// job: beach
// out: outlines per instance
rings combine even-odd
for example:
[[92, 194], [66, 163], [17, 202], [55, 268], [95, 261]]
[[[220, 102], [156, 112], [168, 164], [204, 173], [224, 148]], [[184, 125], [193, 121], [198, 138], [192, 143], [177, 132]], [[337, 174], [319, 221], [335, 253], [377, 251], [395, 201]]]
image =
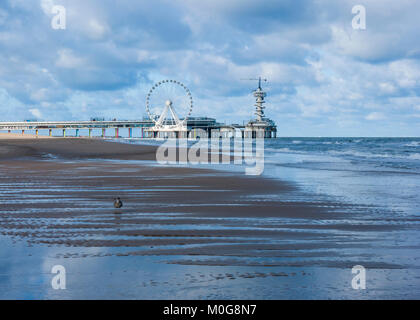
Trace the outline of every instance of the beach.
[[[418, 243], [410, 246], [395, 243], [395, 235], [418, 231], [418, 217], [398, 216], [398, 223], [386, 223], [375, 215], [375, 208], [338, 201], [301, 192], [296, 184], [268, 176], [246, 176], [241, 172], [189, 166], [166, 166], [155, 163], [156, 146], [111, 142], [97, 139], [13, 137], [3, 134], [0, 138], [0, 225], [2, 252], [0, 258], [2, 269], [0, 277], [0, 298], [86, 298], [177, 299], [200, 298], [254, 298], [332, 298], [419, 297], [419, 276], [417, 267], [410, 265], [419, 258], [410, 254], [418, 249]], [[351, 288], [352, 268], [361, 264], [370, 271], [371, 288], [360, 292]], [[64, 265], [68, 273], [68, 289], [60, 292], [50, 289], [51, 265]], [[124, 204], [122, 209], [114, 209], [112, 200], [119, 196]], [[394, 275], [400, 279], [401, 289], [392, 280]], [[411, 260], [402, 260], [401, 256], [410, 256]], [[21, 265], [31, 265], [30, 270]]]

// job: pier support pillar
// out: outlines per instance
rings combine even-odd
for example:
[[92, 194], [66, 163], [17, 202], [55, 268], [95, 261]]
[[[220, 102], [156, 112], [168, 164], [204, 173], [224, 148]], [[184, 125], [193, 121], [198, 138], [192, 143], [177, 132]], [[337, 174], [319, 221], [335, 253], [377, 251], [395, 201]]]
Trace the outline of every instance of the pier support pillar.
[[51, 138], [52, 134], [52, 129], [49, 129], [49, 135]]

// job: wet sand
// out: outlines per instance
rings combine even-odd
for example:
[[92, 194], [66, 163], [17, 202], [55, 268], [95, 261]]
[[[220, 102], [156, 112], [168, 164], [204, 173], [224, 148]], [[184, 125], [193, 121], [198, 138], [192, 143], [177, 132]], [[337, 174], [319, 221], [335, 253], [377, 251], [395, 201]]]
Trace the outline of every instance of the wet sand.
[[152, 146], [140, 146], [110, 142], [99, 139], [77, 138], [63, 138], [39, 136], [39, 139], [31, 135], [4, 134], [0, 136], [0, 159], [9, 159], [18, 158], [24, 156], [32, 157], [34, 159], [51, 155], [68, 159], [87, 159], [91, 158], [110, 159], [133, 160], [155, 160], [156, 147]]
[[[185, 289], [200, 279], [221, 280], [241, 279], [234, 283], [224, 282], [223, 286], [206, 289], [200, 287], [200, 296], [207, 298], [224, 298], [223, 290], [237, 289], [231, 298], [254, 298], [266, 294], [265, 298], [285, 297], [278, 292], [264, 293], [273, 283], [272, 291], [278, 285], [314, 282], [327, 290], [327, 297], [339, 297], [342, 289], [349, 296], [354, 295], [347, 279], [335, 289], [307, 277], [312, 273], [327, 278], [332, 270], [341, 277], [349, 277], [352, 266], [360, 264], [371, 270], [379, 270], [374, 276], [382, 280], [381, 270], [407, 270], [406, 261], [389, 255], [386, 250], [400, 249], [391, 236], [397, 232], [414, 232], [410, 217], [383, 220], [376, 217], [374, 208], [323, 200], [313, 195], [302, 194], [295, 185], [280, 180], [246, 175], [240, 172], [219, 171], [192, 167], [170, 167], [157, 165], [154, 161], [156, 147], [108, 142], [97, 139], [3, 139], [0, 144], [0, 234], [18, 245], [24, 244], [23, 255], [33, 256], [44, 247], [53, 249], [55, 259], [68, 265], [92, 264], [88, 259], [137, 259], [129, 264], [133, 276], [150, 263], [143, 259], [158, 259], [158, 264], [170, 266], [163, 274], [147, 276], [152, 287], [160, 281], [152, 296], [158, 299], [160, 290], [169, 290], [168, 282], [161, 280], [180, 266], [205, 269], [194, 269], [194, 276], [186, 273], [175, 277], [176, 283], [183, 288], [166, 297], [192, 298]], [[125, 276], [113, 260], [106, 267], [94, 264], [93, 269], [118, 274], [113, 291], [99, 295], [96, 290], [83, 289], [82, 297], [119, 298], [124, 296], [119, 285]], [[279, 279], [294, 277], [299, 269], [300, 280], [276, 280], [258, 283], [263, 285], [255, 295], [241, 293], [243, 279]], [[131, 298], [151, 297], [152, 291], [144, 293], [135, 285]], [[125, 202], [122, 209], [113, 209], [113, 199], [118, 196]], [[295, 298], [302, 298], [307, 289], [306, 284], [294, 293]], [[81, 271], [86, 281], [94, 281], [86, 274]], [[153, 262], [147, 269], [160, 268]], [[216, 268], [225, 268], [219, 276]], [[206, 286], [214, 282], [203, 282]]]
[[[222, 256], [249, 257], [271, 257], [294, 256], [318, 258], [342, 254], [330, 250], [357, 247], [370, 232], [390, 231], [398, 227], [371, 223], [367, 225], [349, 223], [348, 217], [351, 206], [340, 203], [318, 202], [313, 199], [298, 200], [293, 198], [294, 186], [277, 180], [248, 176], [238, 173], [221, 172], [205, 169], [155, 166], [117, 161], [105, 162], [99, 159], [142, 160], [153, 160], [155, 147], [114, 143], [95, 139], [58, 139], [47, 140], [26, 139], [18, 140], [0, 140], [0, 147], [4, 150], [0, 164], [0, 180], [2, 193], [0, 199], [2, 205], [0, 223], [3, 234], [33, 243], [81, 247], [129, 247], [134, 249], [124, 252], [130, 255], [173, 255], [217, 257], [206, 261], [211, 264], [249, 264], [249, 261], [238, 260], [220, 261]], [[117, 195], [123, 199], [124, 207], [120, 210], [113, 209], [112, 202]], [[341, 265], [346, 262], [336, 260], [319, 263], [332, 266]], [[280, 194], [290, 194], [290, 201], [280, 201], [275, 198]], [[343, 232], [350, 232], [354, 234], [350, 237], [343, 236]], [[188, 259], [184, 263], [204, 262]]]

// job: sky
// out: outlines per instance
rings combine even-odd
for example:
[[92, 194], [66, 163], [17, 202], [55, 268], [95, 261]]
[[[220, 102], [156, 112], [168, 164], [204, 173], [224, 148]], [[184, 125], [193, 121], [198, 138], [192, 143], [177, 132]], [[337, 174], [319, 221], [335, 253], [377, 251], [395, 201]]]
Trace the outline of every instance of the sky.
[[[145, 104], [147, 93], [154, 83], [164, 79], [173, 79], [183, 82], [190, 90], [194, 100], [193, 116], [208, 116], [227, 123], [247, 123], [254, 115], [254, 99], [251, 92], [257, 87], [257, 81], [245, 80], [261, 76], [269, 80], [262, 85], [267, 92], [265, 114], [276, 122], [279, 136], [420, 136], [420, 1], [416, 0], [312, 0], [23, 0], [0, 0], [0, 121], [15, 121], [28, 119], [49, 120], [85, 120], [95, 117], [126, 119], [140, 119], [146, 115]], [[65, 29], [52, 28], [53, 8], [58, 4], [66, 9]], [[351, 11], [355, 5], [362, 5], [366, 11], [366, 29], [354, 29], [352, 23], [356, 14]]]

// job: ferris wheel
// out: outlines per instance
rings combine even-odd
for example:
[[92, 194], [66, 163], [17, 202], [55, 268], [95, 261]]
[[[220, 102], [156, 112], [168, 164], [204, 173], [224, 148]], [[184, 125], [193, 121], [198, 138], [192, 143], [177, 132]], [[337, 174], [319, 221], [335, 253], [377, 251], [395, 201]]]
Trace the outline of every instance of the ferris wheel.
[[190, 90], [181, 82], [174, 80], [163, 80], [153, 85], [146, 97], [146, 110], [151, 120], [154, 121], [156, 129], [173, 129], [185, 129], [188, 118], [191, 114], [193, 107], [193, 100]]

